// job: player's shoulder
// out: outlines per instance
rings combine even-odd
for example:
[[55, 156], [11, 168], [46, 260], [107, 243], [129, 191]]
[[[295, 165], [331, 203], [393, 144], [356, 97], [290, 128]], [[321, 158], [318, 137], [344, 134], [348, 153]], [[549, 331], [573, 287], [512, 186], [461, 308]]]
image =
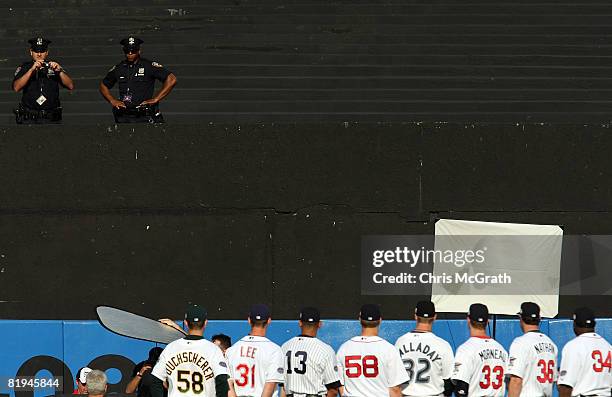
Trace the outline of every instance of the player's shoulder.
[[164, 66], [159, 62], [155, 60], [151, 60], [146, 58], [140, 58], [140, 62], [154, 68], [163, 68]]

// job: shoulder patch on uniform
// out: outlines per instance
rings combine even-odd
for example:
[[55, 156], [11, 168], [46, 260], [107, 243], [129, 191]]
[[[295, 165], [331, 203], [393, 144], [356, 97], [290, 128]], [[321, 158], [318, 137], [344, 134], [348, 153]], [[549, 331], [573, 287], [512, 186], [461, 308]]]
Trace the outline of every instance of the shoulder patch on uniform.
[[457, 370], [462, 364], [458, 362], [457, 361], [454, 365], [455, 370]]
[[559, 376], [562, 377], [566, 375], [567, 373], [567, 371], [566, 370], [562, 370], [561, 372], [560, 370]]
[[277, 367], [277, 372], [280, 374], [284, 374], [284, 368], [280, 367], [278, 369]]
[[161, 68], [162, 67], [164, 66], [158, 63], [153, 61], [151, 64], [152, 66]]
[[219, 366], [226, 368], [227, 368], [227, 366], [226, 362], [222, 361], [220, 363], [219, 361]]
[[21, 71], [22, 67], [20, 65], [15, 71], [14, 76], [15, 76]]
[[116, 66], [117, 65], [113, 66], [109, 69], [108, 73], [109, 72], [113, 72], [111, 71], [115, 70]]

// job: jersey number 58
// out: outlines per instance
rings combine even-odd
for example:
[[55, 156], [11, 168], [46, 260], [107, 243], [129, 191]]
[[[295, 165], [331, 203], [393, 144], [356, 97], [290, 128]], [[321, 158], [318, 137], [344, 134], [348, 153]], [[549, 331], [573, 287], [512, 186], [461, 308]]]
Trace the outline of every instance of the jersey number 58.
[[344, 362], [346, 370], [345, 372], [347, 377], [352, 378], [356, 378], [362, 376], [362, 375], [367, 378], [373, 378], [378, 376], [379, 372], [378, 364], [378, 360], [376, 356], [372, 355], [361, 356], [359, 355], [351, 355], [349, 356], [345, 356], [345, 362]]
[[204, 390], [203, 377], [202, 373], [196, 372], [192, 372], [183, 370], [179, 370], [177, 373], [177, 388], [179, 392], [183, 393], [187, 393], [191, 390], [195, 394], [200, 394]]

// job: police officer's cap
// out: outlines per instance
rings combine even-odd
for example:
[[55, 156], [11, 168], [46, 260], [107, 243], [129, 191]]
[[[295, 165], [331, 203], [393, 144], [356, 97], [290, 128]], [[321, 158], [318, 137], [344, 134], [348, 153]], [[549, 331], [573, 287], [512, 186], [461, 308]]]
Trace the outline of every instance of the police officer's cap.
[[46, 52], [49, 44], [51, 43], [51, 41], [42, 37], [37, 37], [35, 38], [29, 39], [28, 42], [31, 46], [31, 50], [35, 52]]
[[124, 50], [138, 50], [140, 47], [140, 45], [145, 42], [143, 40], [139, 38], [134, 36], [130, 36], [121, 40], [120, 43], [123, 47]]

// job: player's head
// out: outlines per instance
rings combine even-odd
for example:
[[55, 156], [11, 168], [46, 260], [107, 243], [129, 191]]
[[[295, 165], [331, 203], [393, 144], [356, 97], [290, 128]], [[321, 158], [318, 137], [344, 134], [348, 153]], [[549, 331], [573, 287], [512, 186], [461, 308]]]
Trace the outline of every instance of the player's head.
[[215, 344], [219, 346], [224, 353], [232, 345], [230, 336], [223, 334], [217, 334], [213, 336], [212, 335], [211, 341]]
[[578, 335], [588, 332], [594, 332], [596, 324], [594, 311], [589, 308], [585, 307], [580, 307], [575, 310], [573, 316], [573, 326], [575, 334]]
[[87, 378], [88, 392], [89, 396], [102, 396], [106, 393], [107, 387], [107, 376], [103, 371], [99, 370], [93, 370], [87, 374]]
[[163, 350], [163, 348], [159, 347], [155, 347], [151, 349], [150, 349], [148, 354], [148, 358], [146, 361], [149, 365], [154, 366], [157, 362]]
[[481, 330], [485, 330], [487, 325], [489, 316], [489, 312], [487, 306], [483, 304], [479, 303], [475, 303], [470, 306], [468, 314], [468, 323], [471, 329]]
[[311, 336], [316, 336], [317, 331], [321, 326], [320, 316], [320, 312], [317, 308], [313, 307], [305, 307], [300, 310], [298, 318], [298, 323], [301, 329], [303, 334]]
[[187, 308], [185, 313], [185, 317], [184, 321], [186, 326], [190, 332], [198, 333], [204, 329], [207, 323], [207, 311], [202, 307], [196, 304], [190, 304]]
[[520, 311], [517, 313], [520, 319], [520, 324], [523, 331], [525, 332], [528, 330], [538, 327], [541, 319], [540, 316], [540, 307], [536, 303], [530, 302], [523, 302], [520, 307]]
[[253, 304], [249, 312], [248, 321], [252, 328], [261, 328], [265, 329], [271, 321], [271, 312], [268, 306], [264, 304]]
[[436, 314], [435, 307], [434, 303], [430, 301], [418, 301], [415, 308], [415, 312], [414, 317], [418, 324], [427, 325], [431, 326], [436, 318]]
[[82, 367], [77, 371], [76, 378], [77, 390], [77, 394], [86, 394], [88, 393], [87, 382], [87, 375], [92, 371], [91, 368], [87, 367]]
[[382, 319], [382, 315], [379, 306], [374, 304], [364, 304], [361, 308], [359, 318], [362, 328], [376, 328], [380, 326]]

